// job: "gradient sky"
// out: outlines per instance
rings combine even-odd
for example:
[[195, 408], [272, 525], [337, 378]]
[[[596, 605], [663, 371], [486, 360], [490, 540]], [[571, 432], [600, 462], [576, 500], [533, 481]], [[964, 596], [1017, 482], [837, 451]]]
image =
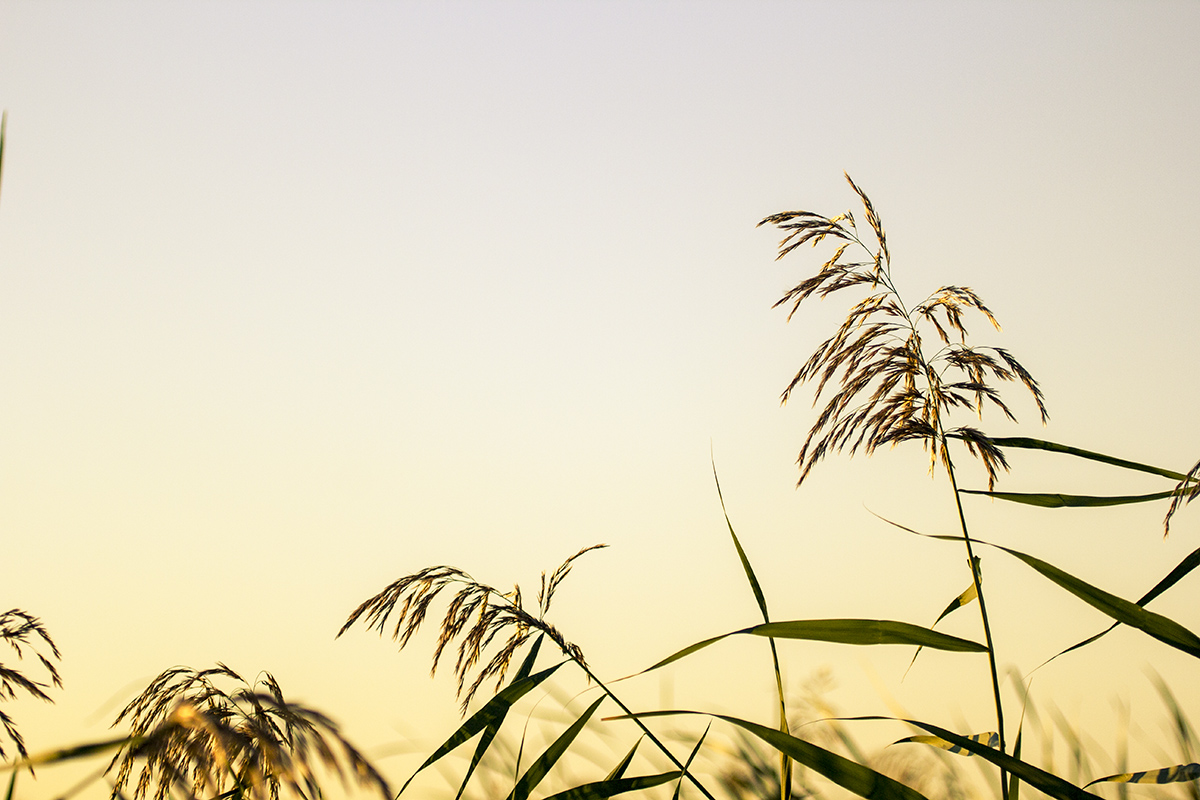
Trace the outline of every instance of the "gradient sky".
[[[836, 297], [786, 322], [771, 303], [825, 260], [808, 249], [773, 262], [777, 234], [754, 223], [785, 208], [833, 214], [855, 205], [843, 169], [871, 195], [887, 228], [897, 282], [913, 300], [948, 282], [974, 287], [1005, 325], [975, 340], [1009, 347], [1043, 383], [1053, 421], [1042, 430], [1030, 402], [1015, 396], [1021, 427], [984, 420], [987, 431], [1028, 434], [1184, 470], [1200, 456], [1193, 341], [1200, 276], [1191, 233], [1200, 217], [1200, 6], [1192, 2], [286, 3], [0, 3], [0, 104], [9, 114], [0, 214], [0, 504], [7, 565], [3, 603], [41, 615], [63, 649], [66, 686], [56, 707], [12, 706], [36, 750], [101, 736], [118, 705], [167, 666], [227, 663], [248, 675], [271, 669], [289, 694], [333, 713], [368, 752], [411, 735], [426, 747], [454, 724], [452, 686], [426, 682], [431, 637], [402, 654], [361, 630], [332, 641], [349, 610], [392, 580], [433, 563], [457, 564], [489, 584], [536, 586], [538, 574], [595, 541], [613, 546], [578, 563], [551, 616], [607, 676], [630, 674], [685, 644], [756, 621], [712, 486], [711, 447], [731, 514], [779, 619], [868, 615], [928, 624], [968, 580], [959, 551], [899, 533], [867, 510], [933, 533], [949, 530], [953, 505], [916, 450], [829, 459], [799, 491], [793, 459], [813, 418], [807, 391], [781, 409], [778, 393], [846, 308]], [[975, 502], [968, 508], [979, 535], [1029, 550], [1125, 597], [1137, 597], [1195, 546], [1200, 516], [1185, 510], [1164, 544], [1161, 505], [1101, 511], [1040, 511]], [[938, 723], [989, 726], [984, 664], [933, 654], [901, 685], [908, 651], [860, 653], [791, 643], [783, 648], [792, 685], [833, 664], [847, 713], [887, 712], [865, 675], [874, 671], [898, 698]], [[1034, 683], [1085, 725], [1107, 725], [1113, 698], [1134, 696], [1150, 733], [1162, 719], [1142, 671], [1151, 664], [1196, 701], [1194, 663], [1125, 631]], [[1025, 672], [1105, 621], [995, 553], [985, 559], [1002, 661]], [[770, 719], [770, 681], [760, 642], [725, 644], [632, 696]], [[1168, 488], [1146, 477], [1019, 453], [1004, 488], [1118, 494]], [[1194, 587], [1186, 582], [1154, 608], [1195, 626]], [[399, 778], [421, 759], [411, 755], [382, 762]], [[963, 618], [946, 630], [977, 637], [975, 620]]]

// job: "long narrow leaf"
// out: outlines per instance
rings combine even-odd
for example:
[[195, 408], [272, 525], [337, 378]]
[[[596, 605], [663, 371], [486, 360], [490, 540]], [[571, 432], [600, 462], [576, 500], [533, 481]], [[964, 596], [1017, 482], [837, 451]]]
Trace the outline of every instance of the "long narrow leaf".
[[[1166, 576], [1136, 602], [1137, 606], [1144, 606], [1173, 586], [1188, 574], [1200, 566], [1200, 547], [1186, 557]], [[1108, 628], [1063, 650], [1040, 665], [1037, 670], [1061, 656], [1092, 643], [1116, 628], [1121, 623], [1115, 622]]]
[[730, 521], [724, 502], [714, 462], [713, 467], [714, 478], [722, 511], [737, 553], [757, 604], [763, 616], [764, 621], [769, 623], [770, 619], [766, 600], [760, 584]]
[[[501, 712], [497, 718], [487, 724], [484, 728], [454, 800], [460, 800], [475, 770], [497, 735], [509, 708], [513, 703], [506, 701], [508, 705], [502, 708], [500, 703], [496, 708]], [[523, 660], [509, 685], [511, 686], [527, 678], [532, 670], [544, 639], [544, 634], [538, 636], [527, 655]]]
[[[697, 741], [684, 764], [684, 771], [691, 767], [691, 765], [699, 751], [711, 727], [711, 719], [704, 731]], [[675, 800], [679, 800], [680, 795], [683, 783], [682, 778], [676, 785], [672, 798]]]
[[1190, 763], [1153, 770], [1113, 775], [1091, 781], [1087, 786], [1102, 782], [1154, 784], [1161, 784], [1190, 781], [1200, 779], [1200, 764]]
[[1039, 449], [1066, 454], [1100, 462], [1132, 470], [1154, 474], [1169, 478], [1177, 482], [1187, 480], [1186, 476], [1178, 472], [1085, 450], [1047, 441], [1022, 437], [991, 439], [992, 443], [998, 446], [1028, 449]]
[[[853, 793], [871, 800], [927, 800], [921, 793], [880, 773], [823, 748], [772, 728], [737, 718], [718, 714], [710, 714], [715, 718], [720, 719], [748, 731], [776, 749]], [[703, 715], [702, 711], [670, 710], [640, 713], [633, 716], [646, 717], [684, 715]]]
[[0, 765], [0, 772], [12, 770], [29, 769], [35, 766], [85, 758], [130, 744], [145, 741], [140, 737], [130, 737], [126, 736], [49, 751], [6, 763]]
[[924, 730], [963, 749], [983, 758], [1045, 793], [1059, 800], [1097, 800], [1097, 796], [1083, 790], [1057, 776], [1047, 772], [996, 749], [929, 723], [913, 720], [879, 716], [844, 717], [848, 720], [891, 720], [904, 722]]
[[[978, 595], [977, 588], [973, 580], [970, 586], [957, 596], [938, 616], [930, 627], [932, 629], [944, 618], [957, 609], [977, 599]], [[915, 663], [923, 647], [918, 646], [905, 672], [905, 676]], [[973, 568], [979, 576], [980, 564], [979, 557], [974, 557]]]
[[[715, 464], [715, 457], [712, 461], [714, 479], [723, 515], [740, 561], [763, 617], [764, 624], [771, 621], [764, 593], [748, 558], [734, 530], [724, 502]], [[787, 711], [786, 697], [775, 639], [770, 638], [769, 643], [775, 680], [779, 710], [779, 730], [786, 734], [790, 733]], [[787, 800], [792, 780], [792, 763], [786, 755], [781, 755], [780, 782], [783, 794], [783, 800]]]
[[605, 781], [612, 781], [623, 777], [631, 762], [642, 739], [640, 736], [628, 752], [606, 777]]
[[467, 720], [430, 756], [402, 786], [398, 795], [402, 793], [419, 773], [480, 732], [489, 728], [499, 728], [512, 705], [519, 699], [553, 674], [559, 667], [568, 662], [564, 661], [535, 674], [517, 680], [498, 693], [479, 710]]
[[[893, 744], [910, 743], [922, 743], [946, 750], [953, 754], [971, 756], [975, 754], [966, 750], [958, 745], [936, 736], [930, 735], [918, 735], [901, 739]], [[999, 734], [995, 732], [985, 732], [985, 733], [969, 735], [966, 738], [974, 742], [985, 745], [994, 749], [999, 747]]]
[[1012, 549], [993, 545], [1024, 562], [1048, 579], [1119, 622], [1130, 625], [1167, 644], [1200, 659], [1200, 637], [1173, 620], [1145, 609], [1136, 604], [1100, 589], [1044, 561]]
[[651, 788], [677, 779], [683, 774], [679, 770], [655, 775], [612, 779], [586, 784], [549, 796], [544, 800], [600, 800], [631, 791]]
[[508, 796], [507, 800], [526, 800], [534, 789], [548, 773], [566, 751], [577, 736], [582, 730], [601, 703], [606, 699], [608, 695], [602, 695], [562, 734], [533, 762]]
[[1176, 494], [1175, 490], [1165, 491], [1142, 495], [1122, 496], [1094, 496], [1042, 493], [1021, 493], [958, 489], [961, 494], [981, 495], [1012, 502], [1048, 508], [1079, 507], [1103, 507], [1147, 502], [1164, 499]]
[[[979, 539], [973, 539], [976, 543], [1002, 550], [1024, 562], [1050, 580], [1117, 621], [1134, 627], [1171, 646], [1200, 658], [1200, 637], [1175, 621], [1142, 608], [1136, 604], [1100, 589], [1048, 563], [1029, 555]], [[942, 541], [961, 541], [961, 537], [923, 533], [879, 517], [890, 524], [917, 535]]]
[[785, 639], [812, 640], [857, 645], [897, 644], [904, 645], [919, 645], [947, 651], [968, 652], [986, 652], [986, 647], [978, 643], [941, 633], [909, 623], [889, 620], [854, 619], [829, 619], [825, 620], [804, 620], [766, 623], [734, 631], [704, 640], [689, 646], [656, 663], [639, 674], [643, 674], [667, 665], [731, 636], [740, 635], [752, 635]]
[[[1010, 783], [1007, 792], [1007, 800], [1019, 800], [1020, 790], [1020, 778], [1015, 774], [1009, 774]], [[1015, 759], [1020, 760], [1021, 756], [1023, 740], [1023, 733], [1022, 726], [1019, 724], [1017, 736], [1012, 755]], [[1023, 713], [1021, 722], [1023, 723]]]

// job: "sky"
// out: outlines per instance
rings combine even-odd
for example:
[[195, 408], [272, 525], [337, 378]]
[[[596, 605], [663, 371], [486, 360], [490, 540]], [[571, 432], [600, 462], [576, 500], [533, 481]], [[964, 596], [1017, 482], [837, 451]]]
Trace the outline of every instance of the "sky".
[[[360, 628], [333, 640], [349, 611], [393, 580], [433, 564], [452, 564], [501, 589], [519, 581], [530, 596], [540, 573], [594, 542], [611, 545], [579, 561], [550, 614], [604, 676], [625, 676], [694, 641], [756, 622], [757, 611], [733, 551], [712, 480], [715, 462], [728, 510], [778, 619], [880, 616], [928, 625], [968, 579], [961, 552], [902, 533], [873, 514], [928, 532], [951, 532], [954, 503], [918, 448], [828, 458], [798, 490], [795, 456], [814, 417], [808, 389], [781, 408], [779, 392], [846, 311], [841, 297], [813, 303], [790, 321], [771, 304], [825, 260], [807, 248], [775, 262], [777, 232], [754, 226], [771, 213], [799, 208], [831, 215], [856, 206], [844, 170], [870, 195], [886, 227], [899, 289], [914, 300], [947, 283], [975, 288], [1005, 328], [974, 327], [979, 343], [1008, 347], [1042, 383], [1052, 420], [1044, 429], [1028, 399], [1012, 395], [1020, 425], [985, 417], [986, 431], [1044, 438], [1184, 471], [1200, 456], [1193, 340], [1200, 279], [1190, 234], [1200, 213], [1199, 5], [1186, 2], [735, 2], [293, 2], [69, 3], [0, 1], [0, 107], [8, 111], [0, 217], [0, 510], [6, 548], [5, 604], [40, 615], [62, 649], [65, 686], [52, 707], [21, 700], [10, 707], [35, 750], [103, 737], [116, 710], [166, 667], [224, 662], [250, 677], [269, 669], [289, 696], [330, 712], [366, 751], [389, 754], [379, 762], [400, 781], [456, 723], [452, 683], [426, 679], [433, 637], [419, 637], [404, 652]], [[1194, 548], [1200, 519], [1185, 509], [1163, 542], [1161, 504], [1102, 510], [1038, 510], [974, 500], [966, 508], [978, 536], [1032, 552], [1126, 598], [1136, 598]], [[785, 670], [792, 687], [828, 664], [847, 713], [888, 713], [875, 681], [932, 720], [986, 729], [990, 702], [984, 664], [933, 654], [902, 683], [909, 652], [786, 643]], [[1070, 666], [1043, 669], [1034, 686], [1086, 726], [1109, 726], [1114, 702], [1127, 697], [1150, 735], [1162, 721], [1145, 669], [1157, 669], [1194, 702], [1194, 665], [1164, 646], [1118, 631]], [[1001, 662], [1025, 673], [1106, 621], [994, 552], [984, 561]], [[762, 642], [725, 643], [627, 691], [647, 708], [662, 702], [770, 719], [771, 677]], [[1019, 452], [1002, 489], [1124, 494], [1170, 488], [1152, 477]], [[1194, 587], [1185, 581], [1153, 608], [1195, 627]], [[978, 622], [963, 616], [945, 629], [975, 638]]]

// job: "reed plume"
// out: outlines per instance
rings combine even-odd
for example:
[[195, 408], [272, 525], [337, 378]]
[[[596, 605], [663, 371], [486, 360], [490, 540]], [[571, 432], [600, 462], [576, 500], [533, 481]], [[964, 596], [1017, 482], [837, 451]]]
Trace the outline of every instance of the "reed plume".
[[[307, 800], [323, 796], [318, 777], [320, 771], [337, 775], [344, 785], [349, 777], [376, 791], [386, 800], [391, 796], [385, 780], [359, 751], [340, 734], [337, 725], [320, 712], [286, 700], [274, 678], [266, 672], [252, 685], [222, 663], [213, 668], [199, 671], [185, 668], [167, 669], [121, 711], [113, 725], [128, 720], [132, 727], [131, 738], [108, 766], [117, 768], [112, 797], [121, 797], [138, 761], [143, 762], [132, 796], [138, 800], [153, 790], [153, 800], [164, 800], [173, 788], [185, 791], [192, 798], [207, 796], [230, 797], [247, 800], [277, 800], [282, 789]], [[218, 681], [227, 679], [238, 685], [231, 692], [221, 688]]]
[[[27, 653], [35, 656], [45, 670], [52, 685], [61, 689], [62, 684], [60, 676], [52, 659], [61, 660], [60, 654], [52, 638], [39, 619], [18, 608], [0, 614], [0, 638], [10, 646], [19, 660], [23, 660]], [[0, 663], [0, 700], [10, 700], [23, 693], [47, 702], [54, 702], [45, 690], [50, 687], [44, 682], [32, 679], [19, 670]], [[0, 709], [0, 725], [23, 759], [28, 756], [24, 740], [11, 716]], [[7, 758], [4, 748], [0, 745], [0, 758]]]
[[[520, 585], [505, 593], [477, 581], [464, 571], [450, 566], [429, 567], [394, 582], [355, 609], [338, 632], [337, 638], [362, 618], [368, 628], [385, 634], [390, 616], [396, 614], [391, 636], [403, 649], [425, 620], [431, 604], [449, 586], [459, 587], [449, 603], [443, 619], [434, 652], [431, 674], [435, 674], [446, 649], [457, 639], [458, 647], [454, 670], [457, 681], [457, 693], [464, 714], [476, 691], [489, 679], [494, 679], [498, 687], [503, 680], [515, 654], [536, 633], [543, 633], [566, 655], [586, 670], [587, 666], [583, 652], [545, 619], [556, 590], [569, 573], [574, 561], [586, 553], [608, 545], [598, 544], [583, 549], [563, 562], [549, 577], [543, 571], [538, 596], [538, 611], [536, 616], [524, 608]], [[468, 687], [472, 671], [483, 661], [492, 645], [503, 639], [503, 643], [493, 650]]]
[[787, 291], [774, 307], [790, 305], [789, 320], [810, 296], [824, 297], [854, 287], [866, 288], [868, 295], [851, 307], [843, 325], [817, 348], [788, 384], [780, 399], [785, 404], [799, 385], [815, 381], [814, 404], [832, 387], [836, 386], [806, 438], [797, 460], [801, 473], [797, 485], [802, 484], [818, 461], [831, 451], [872, 453], [876, 448], [910, 440], [920, 441], [931, 455], [931, 469], [939, 462], [951, 468], [947, 439], [959, 439], [986, 467], [990, 489], [1000, 469], [1008, 469], [1002, 451], [975, 427], [947, 427], [949, 412], [962, 408], [981, 418], [987, 404], [1015, 419], [994, 382], [1019, 382], [1032, 396], [1044, 423], [1048, 418], [1041, 391], [1031, 374], [1006, 349], [968, 345], [967, 314], [973, 311], [999, 330], [998, 320], [973, 290], [959, 286], [944, 286], [910, 309], [895, 286], [885, 231], [869, 197], [846, 175], [847, 180], [861, 201], [874, 242], [863, 241], [851, 211], [830, 218], [808, 211], [783, 212], [766, 217], [759, 225], [773, 225], [786, 232], [776, 259], [809, 242], [814, 246], [829, 238], [839, 243], [831, 258], [813, 275]]

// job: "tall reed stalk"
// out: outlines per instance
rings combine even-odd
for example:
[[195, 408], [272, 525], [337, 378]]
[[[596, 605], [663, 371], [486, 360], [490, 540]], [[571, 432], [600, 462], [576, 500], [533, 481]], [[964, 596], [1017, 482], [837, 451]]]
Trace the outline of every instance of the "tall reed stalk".
[[[799, 385], [816, 381], [814, 403], [830, 392], [798, 455], [800, 486], [827, 452], [840, 451], [872, 453], [881, 446], [916, 440], [930, 453], [930, 468], [943, 467], [951, 488], [985, 638], [1001, 751], [1006, 751], [1005, 726], [993, 637], [976, 554], [962, 505], [949, 442], [956, 439], [985, 466], [990, 490], [1006, 461], [1000, 448], [973, 426], [948, 427], [950, 413], [961, 409], [982, 418], [985, 406], [991, 405], [1009, 419], [1015, 418], [996, 387], [996, 382], [1019, 382], [1031, 395], [1044, 422], [1048, 419], [1041, 390], [1029, 372], [1006, 349], [969, 346], [964, 313], [975, 312], [999, 330], [998, 320], [970, 288], [945, 285], [915, 306], [906, 305], [894, 281], [886, 233], [869, 197], [846, 175], [846, 179], [860, 199], [873, 241], [863, 241], [851, 210], [831, 218], [805, 210], [777, 213], [759, 222], [786, 231], [776, 258], [782, 258], [805, 243], [815, 246], [827, 239], [840, 243], [818, 272], [787, 291], [775, 306], [790, 306], [789, 321], [810, 296], [824, 297], [851, 288], [865, 289], [868, 295], [853, 305], [841, 326], [815, 350], [784, 390], [781, 400], [785, 404]], [[936, 336], [932, 348], [921, 332], [931, 330]], [[1004, 797], [1006, 778], [1003, 768], [999, 776]]]

